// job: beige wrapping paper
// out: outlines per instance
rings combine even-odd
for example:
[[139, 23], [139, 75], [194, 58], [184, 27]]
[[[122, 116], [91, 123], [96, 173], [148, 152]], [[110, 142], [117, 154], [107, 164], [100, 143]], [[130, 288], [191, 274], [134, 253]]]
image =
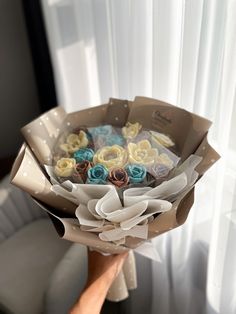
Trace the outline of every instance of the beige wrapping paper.
[[[26, 142], [22, 147], [16, 159], [11, 173], [12, 183], [21, 188], [31, 195], [50, 216], [59, 236], [70, 241], [80, 243], [102, 252], [114, 254], [123, 252], [135, 248], [144, 242], [139, 238], [126, 237], [125, 247], [100, 240], [97, 234], [80, 230], [78, 221], [74, 214], [76, 205], [51, 192], [51, 183], [42, 165], [52, 165], [52, 151], [62, 126], [67, 126], [73, 129], [81, 125], [96, 126], [102, 123], [117, 126], [123, 126], [127, 121], [134, 122], [139, 121], [146, 128], [167, 134], [175, 140], [176, 149], [183, 162], [189, 155], [195, 154], [204, 158], [197, 167], [200, 176], [219, 159], [219, 156], [207, 142], [207, 133], [211, 123], [210, 121], [172, 105], [153, 99], [141, 97], [136, 97], [134, 101], [130, 101], [115, 99], [110, 99], [109, 103], [99, 106], [68, 114], [60, 107], [54, 108], [22, 128], [22, 132]], [[148, 225], [148, 240], [179, 226], [185, 222], [189, 211], [194, 201], [194, 187], [191, 187], [174, 202], [170, 211], [161, 214]], [[128, 297], [128, 290], [136, 288], [137, 284], [134, 256], [132, 250], [130, 250], [129, 256], [121, 272], [113, 284], [107, 296], [108, 300], [119, 301]]]

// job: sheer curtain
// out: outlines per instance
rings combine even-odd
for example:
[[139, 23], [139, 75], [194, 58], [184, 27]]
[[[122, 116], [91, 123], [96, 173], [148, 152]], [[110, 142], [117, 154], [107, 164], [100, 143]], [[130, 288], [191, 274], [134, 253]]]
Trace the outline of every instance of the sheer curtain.
[[[221, 154], [222, 158], [204, 177], [197, 185], [195, 203], [184, 226], [163, 235], [154, 240], [154, 244], [161, 257], [162, 263], [152, 263], [152, 284], [151, 313], [184, 314], [215, 313], [230, 314], [236, 313], [236, 181], [236, 93], [236, 0], [230, 0], [94, 0], [42, 0], [43, 9], [51, 53], [58, 96], [61, 105], [70, 111], [107, 102], [109, 97], [132, 99], [137, 95], [148, 96], [169, 102], [206, 117], [214, 122], [209, 135], [210, 141]], [[129, 312], [138, 313], [138, 299]]]

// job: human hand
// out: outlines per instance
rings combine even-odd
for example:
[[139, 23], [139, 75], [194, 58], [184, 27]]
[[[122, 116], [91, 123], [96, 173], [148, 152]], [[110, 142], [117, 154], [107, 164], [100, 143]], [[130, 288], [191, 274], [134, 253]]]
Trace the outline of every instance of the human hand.
[[112, 283], [119, 273], [122, 267], [124, 262], [128, 255], [128, 251], [122, 254], [110, 255], [106, 256], [96, 251], [90, 251], [89, 249], [88, 254], [88, 277], [87, 284], [89, 285], [95, 281], [97, 280], [101, 280], [107, 285], [108, 289]]
[[74, 306], [71, 310], [70, 314], [99, 314], [103, 304], [107, 293], [112, 283], [119, 273], [120, 272], [124, 262], [128, 255], [128, 251], [122, 254], [112, 255], [105, 256], [98, 252], [88, 250], [88, 277], [86, 286], [78, 302]]

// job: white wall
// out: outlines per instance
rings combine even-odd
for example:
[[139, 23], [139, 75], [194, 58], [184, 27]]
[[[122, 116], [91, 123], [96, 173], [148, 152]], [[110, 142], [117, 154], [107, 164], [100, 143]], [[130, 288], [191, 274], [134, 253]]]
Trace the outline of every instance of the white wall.
[[38, 99], [31, 57], [26, 30], [23, 13], [21, 6], [21, 1], [7, 0], [1, 0], [0, 3], [0, 158], [8, 156], [16, 153], [22, 141], [20, 130], [21, 127], [35, 117], [39, 112]]

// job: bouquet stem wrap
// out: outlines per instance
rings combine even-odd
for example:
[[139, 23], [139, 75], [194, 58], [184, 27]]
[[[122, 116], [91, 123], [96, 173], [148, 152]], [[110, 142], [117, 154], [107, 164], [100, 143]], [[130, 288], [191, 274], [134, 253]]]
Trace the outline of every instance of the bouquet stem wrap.
[[[182, 109], [154, 99], [140, 97], [136, 97], [134, 101], [112, 99], [106, 104], [76, 112], [67, 114], [61, 107], [54, 108], [22, 128], [22, 132], [25, 140], [13, 166], [11, 176], [12, 183], [30, 194], [49, 215], [60, 237], [67, 240], [85, 245], [105, 253], [116, 254], [129, 251], [129, 255], [119, 275], [114, 282], [106, 298], [112, 301], [119, 301], [128, 297], [128, 290], [136, 288], [137, 284], [134, 255], [132, 250], [139, 247], [139, 253], [142, 243], [183, 224], [187, 218], [190, 209], [194, 201], [194, 184], [217, 160], [219, 156], [207, 142], [207, 132], [212, 122]], [[52, 151], [61, 130], [62, 124], [75, 128], [81, 125], [92, 127], [102, 124], [110, 124], [114, 126], [123, 126], [127, 121], [134, 122], [138, 121], [145, 127], [161, 133], [167, 134], [175, 140], [176, 148], [183, 164], [173, 171], [173, 178], [185, 179], [177, 183], [186, 182], [185, 186], [179, 187], [179, 193], [176, 193], [176, 186], [172, 184], [173, 192], [163, 198], [169, 200], [172, 205], [170, 210], [161, 213], [148, 223], [146, 239], [129, 235], [125, 237], [124, 243], [118, 245], [113, 242], [101, 240], [96, 233], [81, 230], [79, 222], [75, 215], [75, 211], [78, 206], [70, 196], [66, 198], [53, 192], [53, 183], [45, 169], [45, 165], [52, 166]], [[155, 194], [163, 193], [160, 188], [149, 192], [150, 198], [155, 199]]]
[[108, 301], [120, 301], [126, 299], [129, 295], [129, 294], [128, 290], [132, 290], [136, 288], [137, 288], [137, 279], [136, 272], [135, 259], [134, 254], [132, 250], [130, 250], [127, 258], [123, 266], [123, 268], [114, 281], [108, 292], [107, 297]]

